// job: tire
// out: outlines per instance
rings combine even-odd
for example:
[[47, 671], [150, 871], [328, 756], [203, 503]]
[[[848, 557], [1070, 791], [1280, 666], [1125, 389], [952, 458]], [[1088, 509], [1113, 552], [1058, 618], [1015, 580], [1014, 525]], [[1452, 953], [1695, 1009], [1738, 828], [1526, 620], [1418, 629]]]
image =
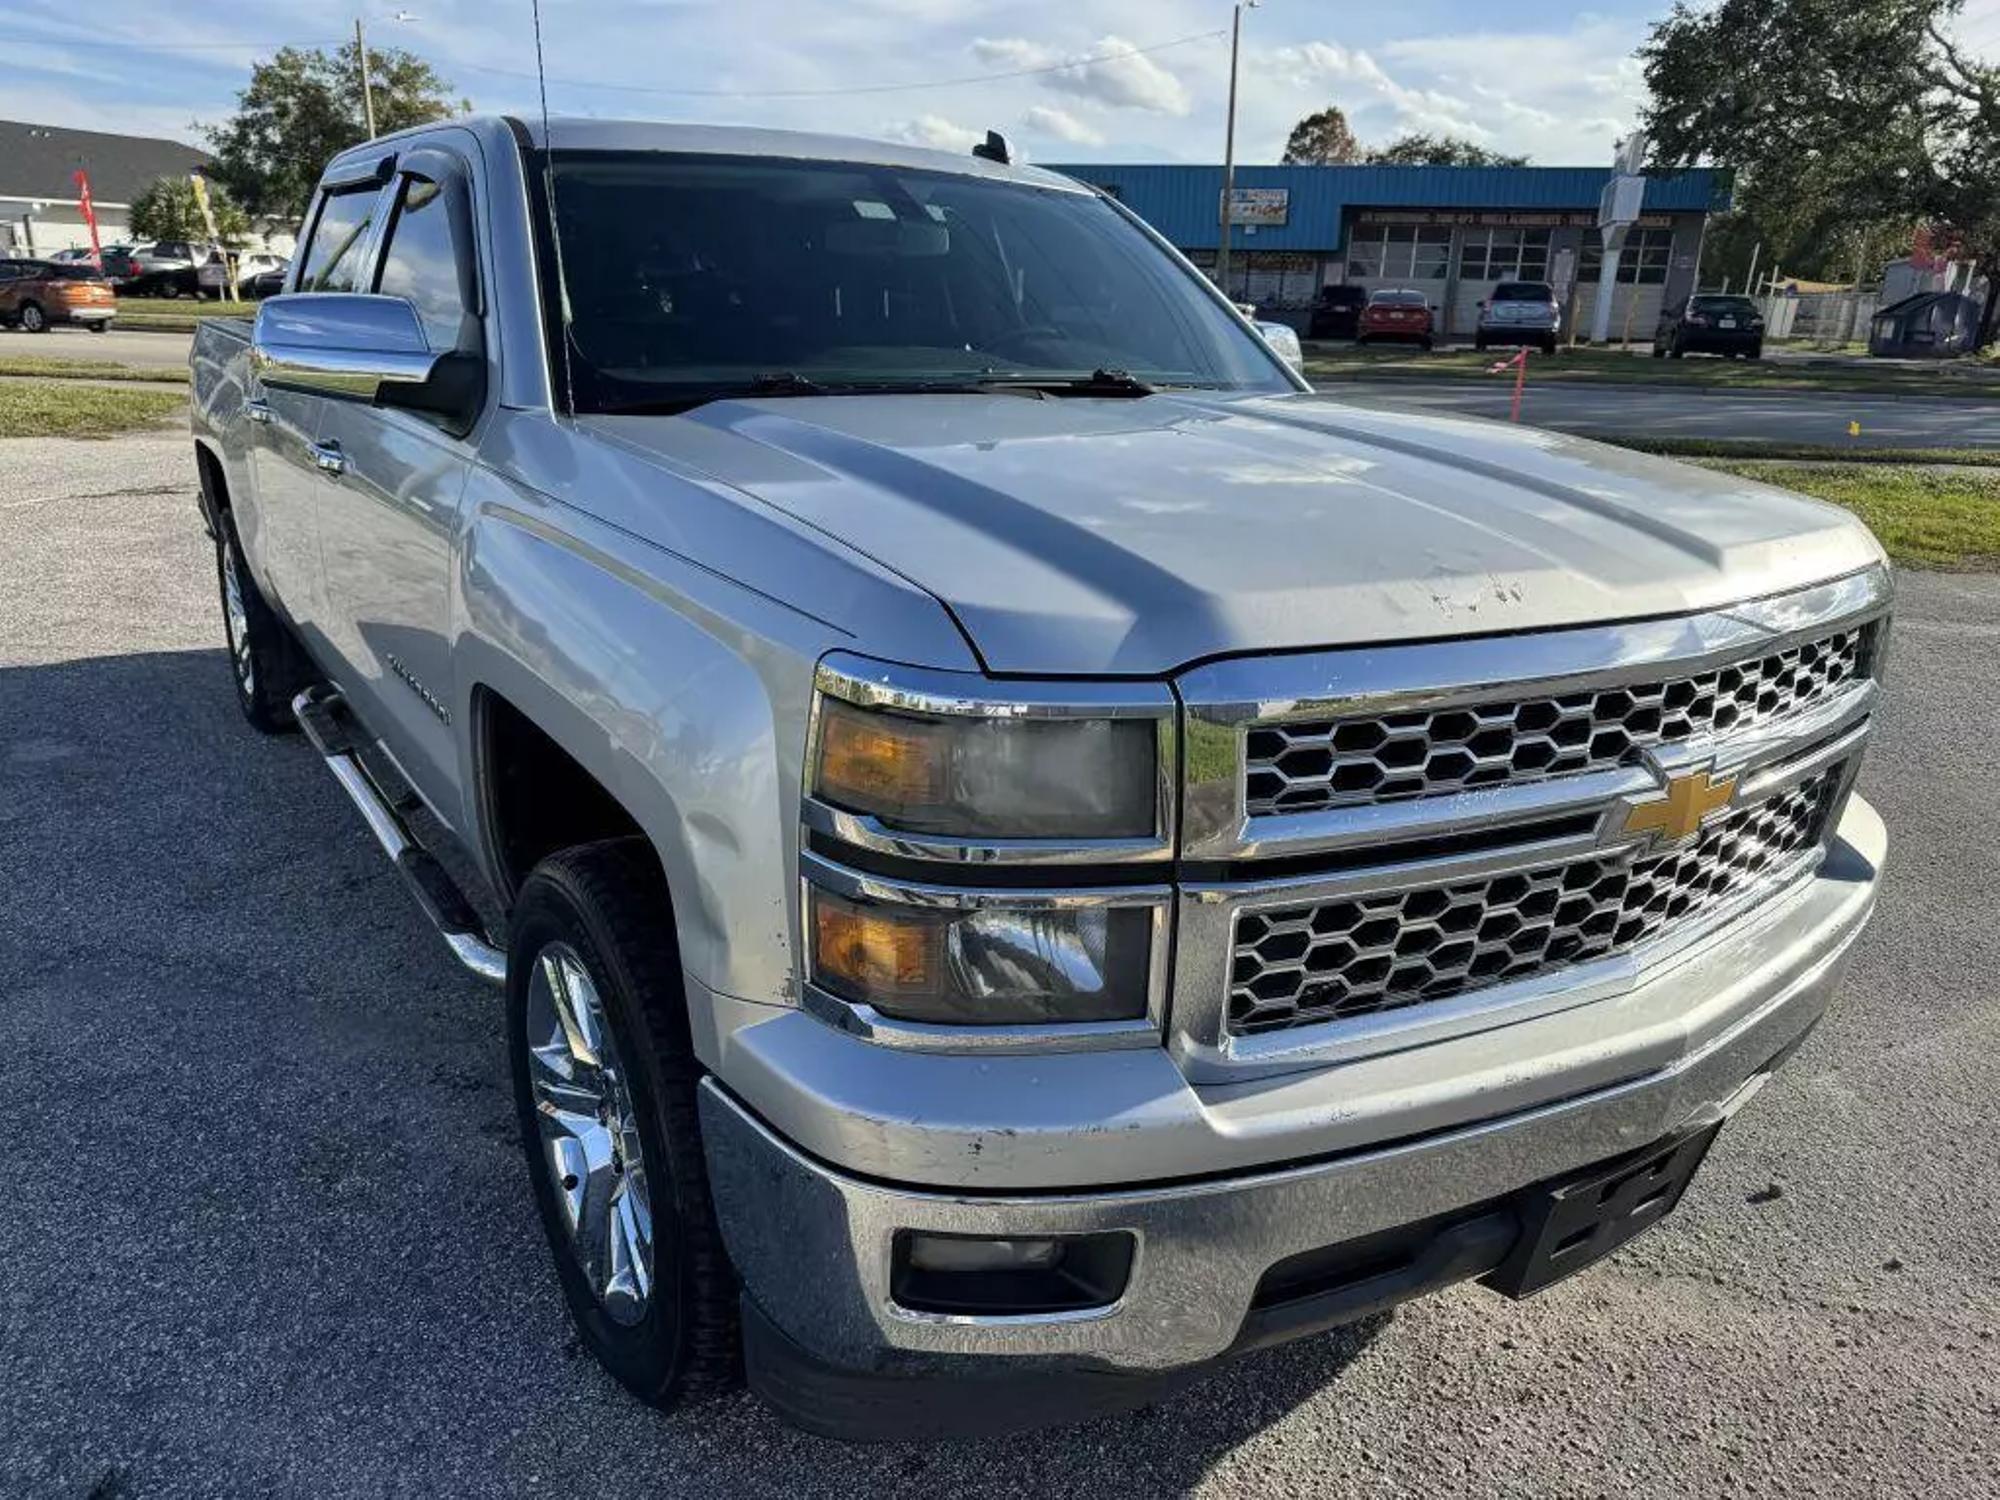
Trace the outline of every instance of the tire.
[[85, 325], [91, 333], [100, 334], [107, 332], [109, 327], [109, 320], [99, 319]]
[[1476, 336], [1475, 341], [1475, 352], [1483, 353], [1488, 351], [1489, 345], [1486, 339], [1482, 336]]
[[1419, 346], [1423, 351], [1428, 352], [1432, 351], [1434, 347], [1434, 339], [1430, 336], [1424, 336], [1419, 341]]
[[231, 512], [222, 513], [216, 543], [218, 587], [232, 680], [238, 705], [248, 722], [262, 733], [275, 735], [296, 729], [290, 701], [311, 680], [306, 659], [285, 625], [264, 599], [242, 558], [242, 549]]
[[1652, 357], [1656, 359], [1665, 359], [1668, 351], [1666, 343], [1656, 339], [1652, 348]]
[[1357, 347], [1366, 347], [1369, 342], [1368, 335], [1357, 333], [1354, 341]]
[[[508, 967], [508, 1030], [522, 1143], [536, 1201], [573, 1321], [584, 1342], [608, 1372], [643, 1402], [664, 1409], [735, 1385], [741, 1364], [737, 1282], [722, 1243], [708, 1189], [696, 1101], [701, 1069], [692, 1052], [682, 977], [658, 862], [643, 839], [629, 838], [573, 847], [541, 862], [523, 885], [512, 917]], [[614, 1210], [603, 1216], [602, 1233], [581, 1237], [572, 1219], [591, 1219], [591, 1176], [612, 1205], [631, 1206], [635, 1180], [650, 1211], [651, 1243], [641, 1252], [631, 1234], [638, 1219]], [[595, 1088], [612, 1124], [587, 1131], [601, 1149], [586, 1158], [583, 1135], [562, 1128], [540, 1106], [543, 1099], [567, 1100], [573, 1119], [596, 1119], [582, 1107]], [[602, 1038], [595, 1068], [580, 1058], [561, 1019], [592, 1011]], [[608, 1253], [587, 1270], [585, 1245], [615, 1241], [624, 1246], [627, 1265], [648, 1260], [649, 1278], [613, 1275]], [[609, 1159], [593, 1173], [561, 1175], [565, 1167]], [[636, 1136], [642, 1172], [627, 1171]]]
[[1677, 359], [1681, 359], [1685, 357], [1685, 351], [1680, 342], [1676, 341], [1670, 344], [1669, 351], [1670, 357]]
[[1752, 346], [1745, 356], [1750, 360], [1755, 361], [1761, 361], [1764, 356], [1763, 346], [1761, 342]]
[[1555, 337], [1551, 336], [1542, 340], [1540, 347], [1541, 352], [1546, 356], [1553, 356], [1558, 351], [1558, 342]]
[[26, 332], [39, 334], [48, 332], [50, 326], [46, 313], [39, 303], [32, 301], [24, 301], [21, 306], [18, 319], [20, 327]]

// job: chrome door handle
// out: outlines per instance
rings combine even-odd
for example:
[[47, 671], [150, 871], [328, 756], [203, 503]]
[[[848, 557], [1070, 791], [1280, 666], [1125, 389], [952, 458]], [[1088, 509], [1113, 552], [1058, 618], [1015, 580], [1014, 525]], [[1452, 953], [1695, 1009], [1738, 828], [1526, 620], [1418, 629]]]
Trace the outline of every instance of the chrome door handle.
[[267, 424], [273, 421], [274, 415], [267, 401], [260, 399], [249, 399], [244, 406], [244, 413], [249, 420], [261, 424]]
[[338, 477], [346, 472], [348, 464], [337, 442], [314, 443], [310, 449], [315, 467], [331, 476]]

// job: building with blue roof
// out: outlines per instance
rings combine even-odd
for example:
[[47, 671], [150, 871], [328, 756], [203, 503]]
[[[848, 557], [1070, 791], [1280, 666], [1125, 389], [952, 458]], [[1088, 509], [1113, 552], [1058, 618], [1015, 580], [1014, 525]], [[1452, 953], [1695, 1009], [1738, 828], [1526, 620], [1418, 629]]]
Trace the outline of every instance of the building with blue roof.
[[[1569, 312], [1568, 327], [1593, 304], [1602, 260], [1595, 216], [1609, 167], [1406, 167], [1358, 166], [1241, 166], [1235, 171], [1230, 294], [1304, 330], [1321, 288], [1343, 284], [1421, 290], [1436, 308], [1444, 337], [1469, 338], [1481, 303], [1501, 280], [1549, 281]], [[1730, 206], [1728, 174], [1699, 168], [1649, 179], [1641, 217], [1629, 234], [1618, 271], [1612, 328], [1648, 340], [1662, 307], [1686, 298], [1696, 287], [1703, 233], [1709, 215]], [[1133, 210], [1205, 270], [1213, 271], [1220, 232], [1221, 166], [1156, 164], [1076, 164], [1055, 167], [1106, 192]]]

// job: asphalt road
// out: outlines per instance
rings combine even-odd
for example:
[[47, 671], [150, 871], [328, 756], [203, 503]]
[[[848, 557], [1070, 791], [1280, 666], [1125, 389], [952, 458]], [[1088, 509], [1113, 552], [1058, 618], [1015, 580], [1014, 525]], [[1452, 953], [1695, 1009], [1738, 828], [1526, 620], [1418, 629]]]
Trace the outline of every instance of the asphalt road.
[[[1767, 440], [1790, 443], [1849, 444], [1849, 422], [1861, 422], [1861, 440], [1870, 445], [1912, 447], [2000, 447], [2000, 399], [1865, 396], [1822, 392], [1759, 393], [1575, 382], [1532, 383], [1525, 392], [1521, 422], [1585, 435]], [[1396, 408], [1439, 411], [1504, 419], [1510, 415], [1511, 384], [1497, 375], [1484, 385], [1415, 378], [1386, 381], [1327, 381], [1318, 388], [1327, 396]]]
[[6, 1127], [0, 1138], [0, 1496], [55, 1497], [562, 1495], [980, 1496], [1071, 1495], [1965, 1496], [1994, 1494], [2000, 1470], [2000, 1187], [2000, 922], [2000, 779], [1999, 578], [1906, 577], [1883, 731], [1865, 777], [1896, 838], [1881, 914], [1838, 1008], [1791, 1065], [1726, 1132], [1676, 1217], [1607, 1264], [1524, 1305], [1461, 1289], [1364, 1328], [1251, 1359], [1150, 1412], [989, 1445], [849, 1449], [787, 1431], [746, 1395], [666, 1418], [635, 1405], [578, 1352], [546, 1261], [513, 1124], [494, 996], [457, 973], [331, 781], [299, 742], [261, 740], [237, 717], [226, 681], [209, 551], [196, 523], [184, 437], [95, 443], [0, 442], [0, 1018], [5, 1024]]
[[0, 358], [26, 356], [117, 363], [142, 367], [170, 368], [183, 371], [187, 369], [192, 335], [185, 333], [137, 331], [114, 327], [100, 335], [81, 328], [61, 326], [37, 336], [14, 331], [0, 331]]

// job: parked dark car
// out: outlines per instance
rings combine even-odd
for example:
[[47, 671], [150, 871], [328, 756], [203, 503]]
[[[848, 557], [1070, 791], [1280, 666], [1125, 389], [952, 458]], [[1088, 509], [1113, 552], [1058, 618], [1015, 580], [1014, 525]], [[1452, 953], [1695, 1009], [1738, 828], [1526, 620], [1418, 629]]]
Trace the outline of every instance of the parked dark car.
[[1311, 309], [1307, 336], [1312, 339], [1354, 339], [1358, 333], [1360, 315], [1367, 302], [1367, 291], [1360, 286], [1337, 285], [1323, 287]]
[[117, 312], [115, 293], [96, 269], [86, 263], [57, 263], [39, 260], [0, 260], [0, 325], [33, 333], [44, 332], [56, 324], [74, 323], [102, 333]]
[[1434, 346], [1434, 310], [1422, 292], [1408, 289], [1379, 289], [1372, 292], [1360, 315], [1356, 341], [1362, 345], [1387, 340], [1412, 341], [1427, 350]]
[[137, 297], [196, 297], [200, 292], [198, 266], [209, 258], [210, 247], [189, 242], [163, 240], [147, 245], [134, 246], [121, 258], [119, 269], [113, 270], [110, 252], [106, 251], [106, 271], [122, 294]]
[[1762, 357], [1765, 321], [1756, 304], [1747, 296], [1710, 294], [1694, 296], [1685, 302], [1663, 308], [1654, 338], [1653, 353], [1655, 358], [1680, 357], [1688, 353], [1712, 353], [1732, 358], [1743, 357], [1758, 359]]
[[242, 293], [247, 299], [258, 300], [282, 293], [289, 268], [289, 259], [278, 258], [276, 264], [256, 271], [241, 282]]

